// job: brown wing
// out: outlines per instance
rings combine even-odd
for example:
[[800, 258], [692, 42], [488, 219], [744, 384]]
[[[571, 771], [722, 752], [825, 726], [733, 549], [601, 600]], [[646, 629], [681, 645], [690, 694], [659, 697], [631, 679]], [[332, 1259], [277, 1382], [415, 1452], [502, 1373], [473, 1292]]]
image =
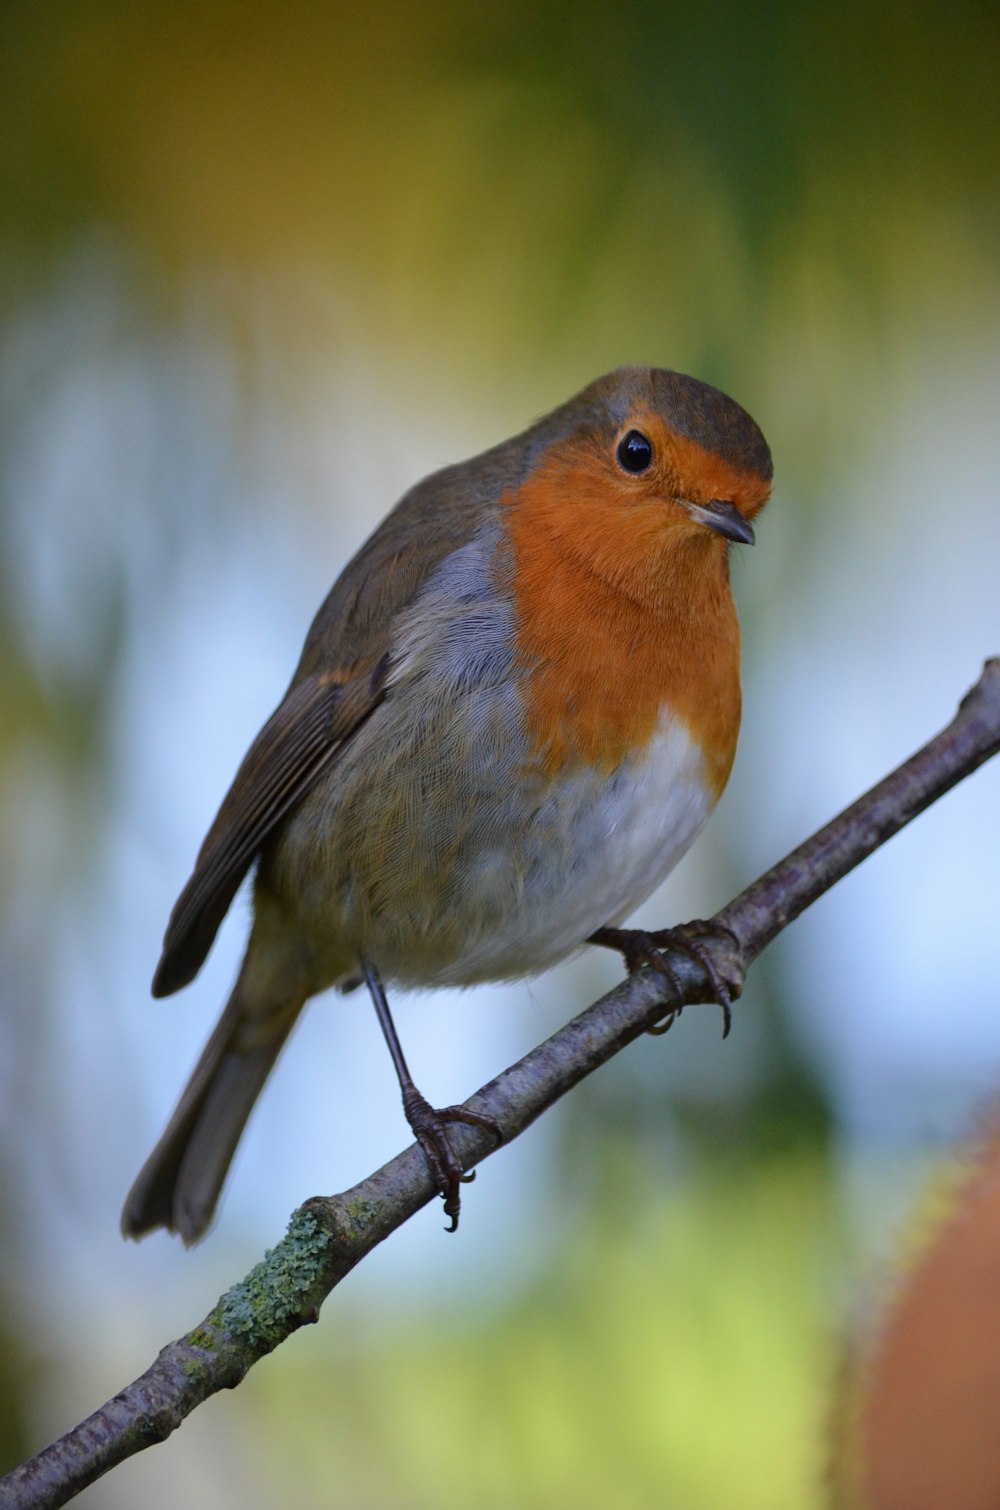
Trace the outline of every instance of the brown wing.
[[364, 676], [339, 685], [329, 676], [311, 675], [293, 687], [252, 744], [202, 846], [193, 873], [172, 911], [152, 988], [154, 996], [166, 996], [186, 985], [199, 971], [233, 897], [269, 832], [301, 799], [335, 757], [344, 742], [377, 705], [383, 694], [384, 666], [378, 666], [374, 676]]
[[525, 438], [517, 438], [480, 457], [432, 475], [404, 496], [345, 569], [316, 615], [288, 693], [250, 748], [204, 842], [192, 874], [171, 915], [152, 989], [155, 996], [169, 995], [193, 979], [204, 960], [233, 897], [270, 831], [301, 799], [384, 695], [393, 625], [440, 561], [467, 542], [489, 512], [498, 509], [505, 485], [519, 477]]

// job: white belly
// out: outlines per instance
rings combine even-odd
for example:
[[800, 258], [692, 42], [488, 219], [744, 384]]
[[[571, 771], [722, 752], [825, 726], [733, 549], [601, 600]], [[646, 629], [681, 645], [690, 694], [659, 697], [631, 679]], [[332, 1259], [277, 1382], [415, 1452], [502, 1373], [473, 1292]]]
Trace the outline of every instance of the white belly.
[[[665, 719], [644, 755], [611, 775], [586, 769], [568, 778], [558, 797], [550, 797], [529, 819], [519, 842], [485, 846], [463, 884], [466, 944], [461, 957], [434, 971], [434, 984], [465, 984], [534, 973], [568, 956], [599, 927], [625, 920], [667, 876], [702, 829], [714, 805], [700, 753], [681, 724]], [[512, 864], [517, 881], [515, 905], [505, 915], [498, 889], [510, 903]]]
[[262, 868], [257, 911], [261, 930], [270, 897], [276, 906], [277, 936], [285, 937], [288, 917], [298, 921], [293, 940], [296, 960], [307, 959], [310, 993], [356, 973], [359, 957], [369, 958], [386, 980], [412, 986], [465, 985], [534, 974], [568, 956], [599, 927], [626, 919], [668, 874], [702, 829], [714, 803], [699, 749], [679, 722], [665, 716], [644, 753], [611, 772], [579, 766], [552, 778], [535, 765], [525, 742], [519, 696], [510, 675], [497, 673], [494, 686], [476, 686], [474, 696], [425, 699], [423, 719], [415, 720], [407, 698], [388, 699], [282, 829]]

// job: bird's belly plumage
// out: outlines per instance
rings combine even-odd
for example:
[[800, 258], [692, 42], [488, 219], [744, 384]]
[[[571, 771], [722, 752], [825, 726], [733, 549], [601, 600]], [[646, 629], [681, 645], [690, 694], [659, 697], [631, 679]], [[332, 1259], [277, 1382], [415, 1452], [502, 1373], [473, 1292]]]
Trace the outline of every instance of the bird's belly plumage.
[[514, 978], [539, 971], [568, 956], [599, 927], [624, 920], [668, 874], [701, 830], [714, 804], [703, 776], [701, 756], [681, 725], [666, 716], [644, 753], [626, 761], [614, 772], [583, 766], [563, 771], [557, 781], [542, 777], [534, 793], [526, 783], [527, 802], [508, 797], [499, 816], [500, 842], [479, 847], [464, 873], [454, 910], [465, 941], [461, 952], [435, 969], [434, 984], [470, 984], [484, 979]]
[[413, 986], [458, 985], [523, 976], [553, 964], [578, 948], [597, 927], [624, 919], [666, 876], [700, 831], [714, 803], [700, 750], [667, 709], [646, 749], [627, 758], [613, 771], [577, 763], [553, 776], [529, 755], [515, 682], [479, 691], [414, 728], [412, 715], [387, 705], [328, 780], [318, 786], [290, 821], [261, 872], [266, 891], [295, 898], [296, 930], [315, 963], [316, 989], [354, 971], [359, 955], [371, 959], [385, 979]]

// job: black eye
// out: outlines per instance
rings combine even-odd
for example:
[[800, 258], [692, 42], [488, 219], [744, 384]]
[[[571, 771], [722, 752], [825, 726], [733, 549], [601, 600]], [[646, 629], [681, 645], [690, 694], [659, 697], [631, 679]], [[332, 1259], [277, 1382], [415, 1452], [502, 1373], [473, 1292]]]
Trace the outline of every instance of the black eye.
[[619, 443], [617, 450], [617, 459], [622, 468], [633, 475], [643, 472], [651, 465], [653, 454], [651, 442], [642, 432], [634, 429], [628, 432]]

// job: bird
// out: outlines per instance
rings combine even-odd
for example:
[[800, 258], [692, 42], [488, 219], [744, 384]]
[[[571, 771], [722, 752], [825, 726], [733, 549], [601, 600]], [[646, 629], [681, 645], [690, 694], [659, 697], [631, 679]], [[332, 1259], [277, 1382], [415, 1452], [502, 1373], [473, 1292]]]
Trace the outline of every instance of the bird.
[[772, 461], [755, 420], [737, 402], [704, 381], [666, 368], [624, 366], [596, 381], [517, 435], [410, 488], [351, 560], [316, 614], [287, 692], [252, 744], [199, 851], [166, 930], [151, 991], [160, 998], [188, 985], [203, 963], [236, 891], [254, 868], [252, 927], [234, 989], [160, 1140], [127, 1195], [121, 1229], [136, 1238], [162, 1226], [190, 1244], [205, 1234], [252, 1106], [306, 1002], [328, 988], [367, 985], [399, 1079], [405, 1115], [423, 1149], [452, 1230], [466, 1178], [446, 1129], [456, 1121], [502, 1131], [492, 1120], [455, 1106], [434, 1109], [411, 1077], [390, 1013], [386, 988], [467, 987], [547, 970], [591, 941], [619, 949], [630, 971], [656, 961], [656, 947], [669, 934], [703, 961], [698, 945], [672, 933], [646, 935], [619, 926], [654, 891], [699, 834], [724, 788], [734, 759], [741, 714], [740, 632], [729, 580], [729, 550], [754, 541], [753, 520], [771, 495]]

